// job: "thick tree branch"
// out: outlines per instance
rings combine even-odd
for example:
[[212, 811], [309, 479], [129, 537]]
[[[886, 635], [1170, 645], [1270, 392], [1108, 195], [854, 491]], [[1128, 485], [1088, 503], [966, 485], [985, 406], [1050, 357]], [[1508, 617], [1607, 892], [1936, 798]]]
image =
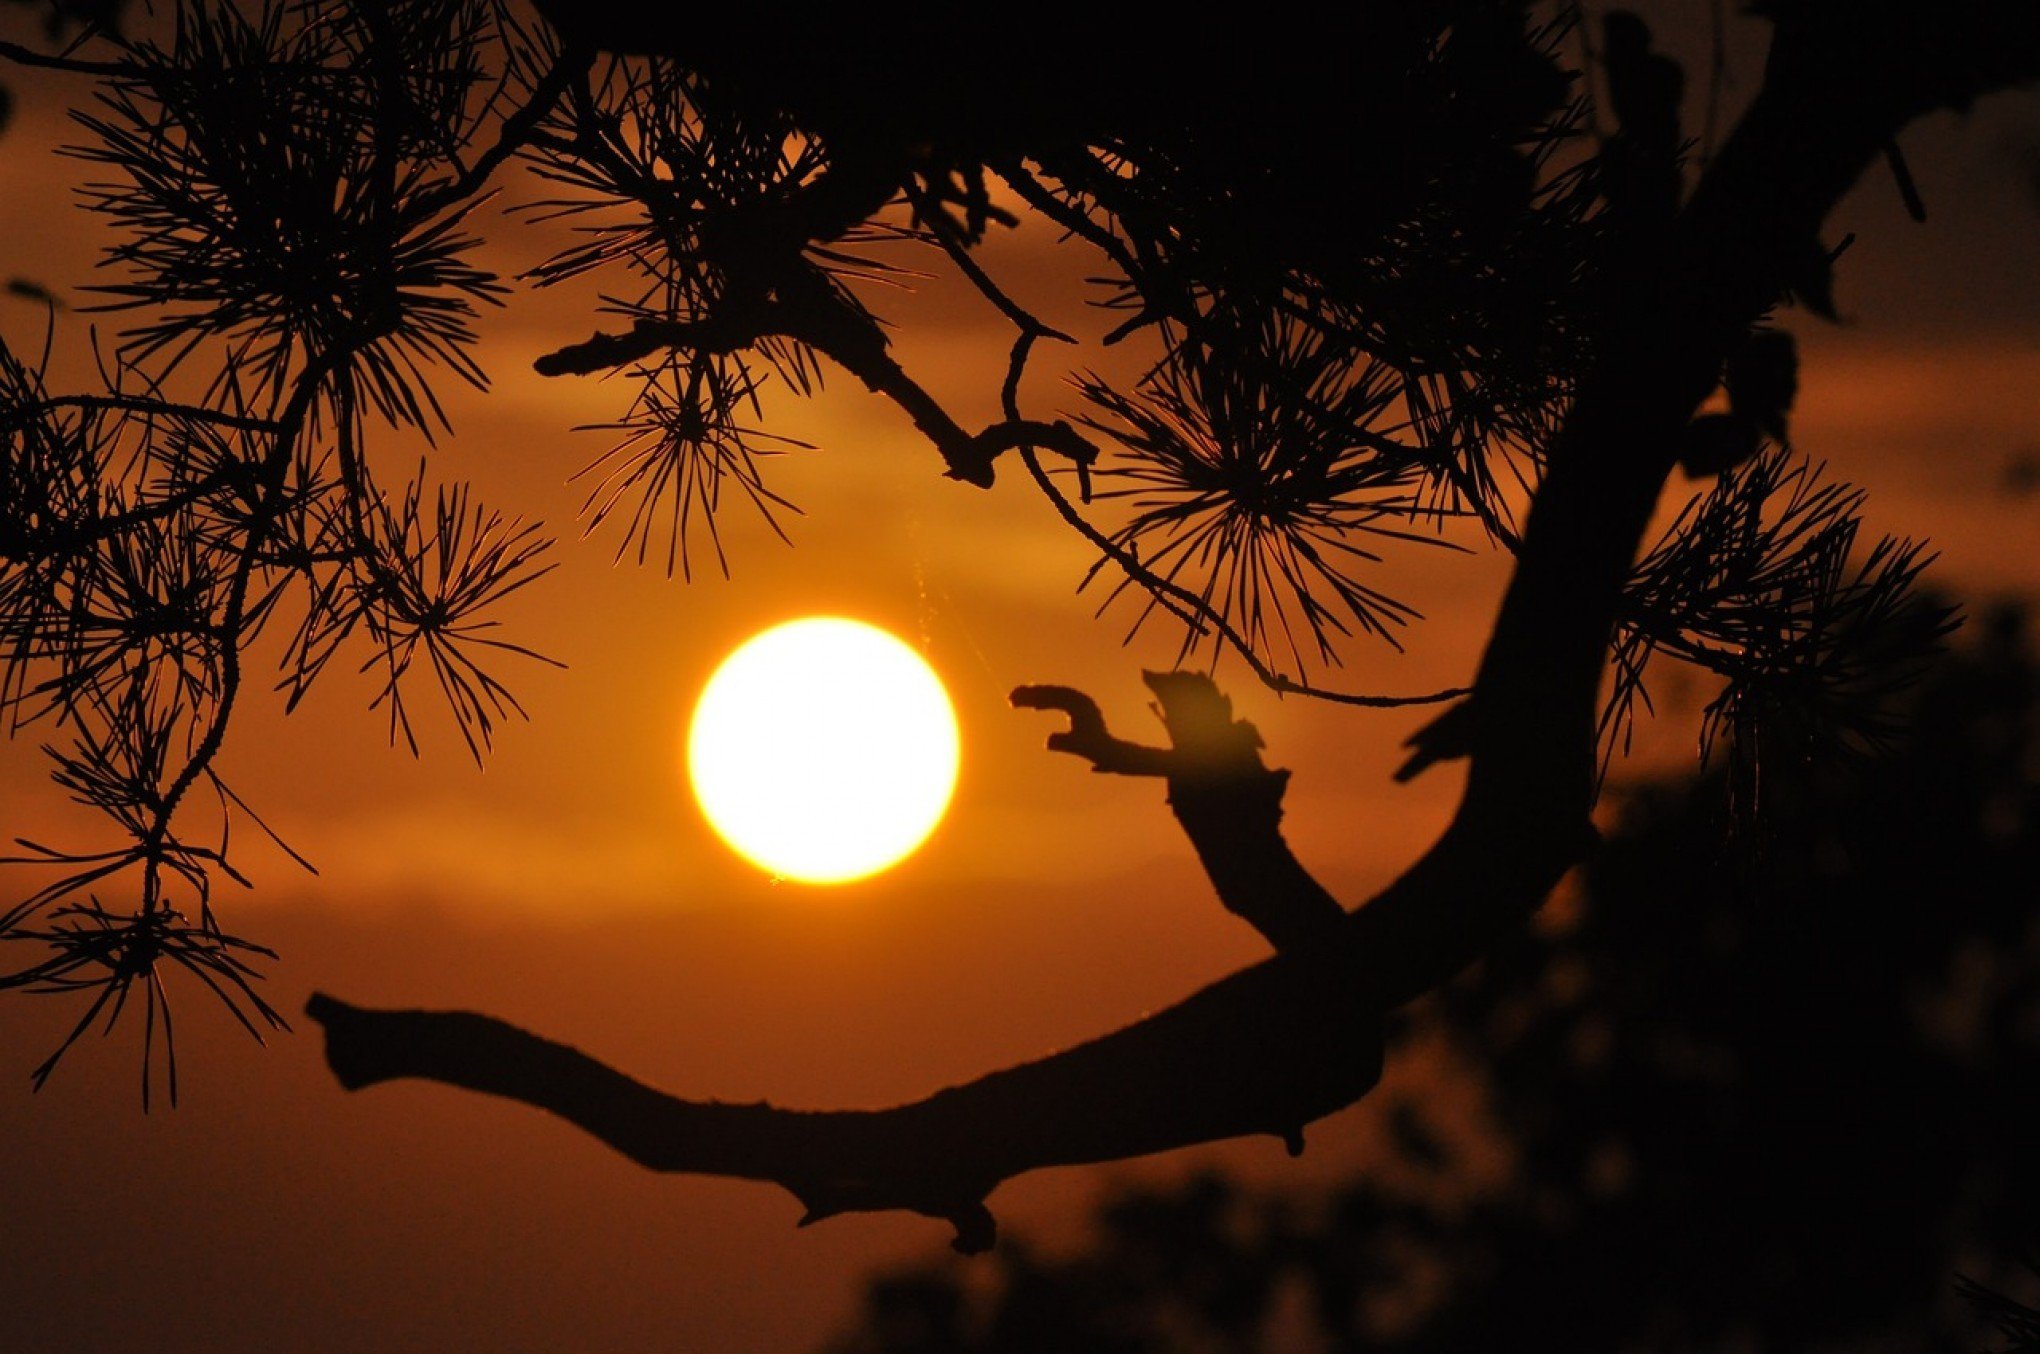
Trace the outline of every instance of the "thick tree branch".
[[[1569, 843], [1576, 855], [1590, 842], [1599, 686], [1626, 580], [1677, 452], [1680, 430], [1714, 387], [1726, 355], [1781, 298], [1817, 242], [1821, 223], [1902, 125], [1934, 107], [1958, 106], [2003, 83], [2040, 79], [2040, 8], [1981, 0], [1954, 12], [1897, 5], [1803, 4], [1781, 18], [1762, 89], [1668, 233], [1609, 282], [1619, 304], [1554, 447], [1474, 690], [1467, 790], [1454, 826], [1411, 875], [1426, 873], [1452, 851], [1535, 864], [1542, 843]], [[1383, 996], [1400, 1003], [1453, 976], [1526, 915], [1514, 889], [1446, 889], [1442, 907], [1427, 889], [1393, 891], [1354, 918], [1370, 953], [1394, 953], [1398, 971], [1383, 974]]]
[[1086, 758], [1098, 773], [1166, 777], [1170, 807], [1189, 838], [1226, 908], [1256, 928], [1277, 950], [1286, 953], [1324, 952], [1338, 943], [1346, 913], [1295, 857], [1280, 833], [1281, 803], [1290, 773], [1265, 767], [1260, 757], [1262, 739], [1252, 724], [1232, 718], [1231, 702], [1201, 673], [1144, 673], [1172, 743], [1162, 750], [1113, 738], [1093, 700], [1069, 688], [1032, 686], [1016, 689], [1011, 700], [1017, 707], [1060, 710], [1071, 718], [1071, 729], [1050, 736], [1049, 748]]
[[1048, 735], [1047, 746], [1050, 750], [1065, 752], [1090, 762], [1096, 773], [1160, 778], [1170, 775], [1178, 762], [1174, 750], [1129, 742], [1111, 734], [1095, 701], [1084, 693], [1062, 686], [1029, 685], [1016, 688], [1008, 698], [1016, 708], [1060, 711], [1070, 719], [1070, 728]]
[[1690, 415], [1713, 387], [1729, 347], [1782, 296], [1834, 204], [1907, 119], [2040, 74], [2040, 11], [2028, 4], [1782, 3], [1767, 81], [1671, 230], [1609, 281], [1614, 311], [1540, 485], [1474, 693], [1467, 792], [1451, 827], [1408, 873], [1343, 923], [1335, 947], [1276, 956], [1102, 1039], [883, 1112], [810, 1113], [682, 1100], [649, 1090], [577, 1053], [477, 1015], [364, 1011], [316, 997], [310, 1013], [327, 1028], [329, 1060], [350, 1088], [405, 1075], [439, 1080], [548, 1108], [651, 1166], [778, 1181], [804, 1199], [814, 1217], [845, 1209], [907, 1208], [956, 1220], [964, 1247], [990, 1239], [982, 1198], [1002, 1178], [1035, 1167], [1107, 1160], [1245, 1133], [1282, 1133], [1356, 1100], [1378, 1075], [1380, 1013], [1444, 983], [1528, 917], [1589, 846], [1598, 691], [1623, 586]]
[[[1245, 1134], [1274, 1134], [1300, 1150], [1302, 1125], [1349, 1103], [1375, 1083], [1382, 1063], [1379, 1025], [1362, 992], [1323, 973], [1323, 960], [1282, 957], [1224, 980], [1162, 1014], [1096, 1040], [891, 1110], [817, 1112], [679, 1099], [653, 1090], [572, 1049], [477, 1014], [417, 1011], [369, 1011], [316, 995], [306, 1010], [326, 1031], [329, 1063], [349, 1090], [401, 1077], [424, 1078], [522, 1101], [557, 1114], [649, 1168], [773, 1181], [797, 1195], [813, 1220], [844, 1211], [902, 1208], [954, 1221], [959, 1249], [982, 1250], [992, 1238], [983, 1198], [1002, 1179], [1041, 1166], [1098, 1162]], [[1043, 1112], [1044, 1107], [1080, 1105], [1084, 1112]]]

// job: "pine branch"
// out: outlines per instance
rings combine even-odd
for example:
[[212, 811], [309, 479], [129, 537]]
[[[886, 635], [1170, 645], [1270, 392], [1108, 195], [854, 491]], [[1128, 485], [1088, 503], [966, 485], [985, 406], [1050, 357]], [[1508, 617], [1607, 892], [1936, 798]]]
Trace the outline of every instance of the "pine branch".
[[1522, 924], [1590, 845], [1598, 690], [1622, 594], [1686, 422], [1714, 386], [1730, 346], [1777, 300], [1826, 214], [1907, 119], [2040, 71], [2040, 43], [2005, 46], [2036, 27], [2028, 8], [2001, 3], [1938, 17], [1925, 60], [1909, 7], [1785, 6], [1766, 84], [1679, 217], [1661, 252], [1614, 281], [1622, 303], [1553, 445], [1474, 693], [1467, 793], [1450, 828], [1409, 873], [1342, 923], [1343, 942], [1328, 951], [1271, 958], [1134, 1025], [1072, 1049], [888, 1111], [818, 1114], [682, 1100], [651, 1091], [577, 1053], [476, 1015], [362, 1011], [319, 996], [310, 1011], [327, 1028], [329, 1060], [349, 1087], [401, 1076], [435, 1079], [548, 1108], [650, 1166], [776, 1180], [804, 1199], [813, 1218], [846, 1209], [905, 1207], [956, 1221], [959, 1244], [975, 1250], [990, 1241], [983, 1196], [1000, 1179], [1032, 1167], [1113, 1159], [1247, 1132], [1283, 1133], [1358, 1098], [1379, 1074], [1379, 1015], [1445, 981]]
[[775, 298], [730, 304], [701, 319], [639, 318], [627, 332], [598, 334], [538, 358], [533, 369], [545, 376], [593, 374], [638, 362], [669, 350], [702, 357], [736, 355], [774, 338], [792, 339], [824, 355], [901, 409], [946, 461], [950, 477], [981, 487], [992, 486], [994, 460], [1003, 452], [1024, 447], [1044, 447], [1086, 465], [1096, 457], [1096, 449], [1069, 424], [1008, 420], [968, 433], [897, 361], [876, 321], [855, 311], [821, 279], [810, 274], [800, 285], [787, 284]]

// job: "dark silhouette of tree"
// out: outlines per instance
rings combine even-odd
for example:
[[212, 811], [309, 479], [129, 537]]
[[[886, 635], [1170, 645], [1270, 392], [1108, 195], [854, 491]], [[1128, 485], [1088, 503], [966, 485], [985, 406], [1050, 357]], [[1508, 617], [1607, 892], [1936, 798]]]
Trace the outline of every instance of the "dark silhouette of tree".
[[[1071, 717], [1058, 745], [1107, 771], [1160, 776], [1222, 899], [1267, 935], [1278, 954], [1120, 1032], [885, 1113], [808, 1113], [669, 1098], [581, 1054], [481, 1016], [311, 1004], [344, 1085], [423, 1076], [548, 1107], [649, 1166], [777, 1181], [818, 1216], [902, 1207], [955, 1221], [960, 1247], [990, 1244], [986, 1192], [1013, 1173], [1258, 1132], [1289, 1140], [1375, 1084], [1384, 1017], [1514, 936], [1591, 844], [1598, 751], [1620, 738], [1655, 654], [1696, 662], [1726, 682], [1709, 722], [1748, 764], [1754, 723], [1793, 709], [1809, 728], [1860, 732], [1885, 664], [1868, 660], [1921, 563], [1908, 544], [1855, 552], [1855, 499], [1780, 448], [1797, 376], [1790, 344], [1765, 321], [1786, 300], [1832, 312], [1825, 215], [1913, 118], [2040, 75], [2040, 15], [2011, 0], [1934, 5], [1774, 0], [1764, 85], [1701, 174], [1682, 174], [1678, 74], [1627, 16], [1607, 34], [1614, 127], [1590, 136], [1565, 24], [1504, 0], [1430, 0], [1359, 8], [1340, 43], [1312, 42], [1283, 15], [1159, 34], [1141, 15], [1091, 12], [1077, 30], [1037, 21], [966, 48], [941, 24], [880, 25], [849, 11], [787, 32], [776, 15], [540, 1], [536, 19], [480, 0], [321, 0], [244, 12], [183, 0], [149, 34], [31, 60], [96, 83], [83, 124], [91, 206], [120, 232], [103, 300], [128, 322], [101, 392], [60, 394], [16, 353], [0, 361], [0, 622], [12, 719], [47, 732], [57, 783], [109, 819], [112, 846], [26, 845], [52, 879], [0, 914], [0, 934], [38, 956], [0, 983], [85, 997], [79, 1031], [135, 1002], [167, 1032], [164, 974], [188, 971], [255, 1030], [279, 1020], [252, 984], [254, 947], [214, 911], [230, 820], [254, 817], [217, 771], [256, 636], [281, 633], [293, 702], [338, 658], [380, 670], [393, 734], [410, 737], [417, 689], [437, 686], [476, 756], [516, 705], [493, 660], [532, 655], [491, 630], [490, 607], [545, 571], [543, 534], [448, 485], [387, 483], [371, 444], [389, 427], [445, 432], [434, 380], [483, 381], [470, 353], [481, 315], [513, 286], [476, 263], [472, 208], [513, 157], [553, 186], [536, 213], [583, 229], [519, 284], [600, 279], [606, 328], [537, 362], [548, 377], [626, 371], [636, 392], [586, 505], [628, 552], [686, 571], [732, 497], [772, 513], [757, 395], [843, 371], [899, 410], [965, 485], [1018, 473], [1098, 549], [1105, 585], [1185, 627], [1184, 657], [1236, 654], [1271, 688], [1372, 708], [1455, 701], [1416, 740], [1412, 767], [1463, 756], [1468, 785], [1452, 826], [1393, 886], [1348, 913], [1290, 855], [1277, 826], [1285, 780], [1207, 679], [1153, 677], [1171, 746], [1116, 740], [1080, 693], [1029, 688], [1022, 698]], [[1082, 413], [1042, 418], [1022, 408], [1022, 373], [1058, 336], [986, 270], [978, 249], [1013, 201], [1066, 231], [1152, 365], [1131, 385], [1084, 379]], [[1508, 552], [1514, 573], [1468, 688], [1413, 696], [1333, 686], [1325, 674], [1356, 643], [1399, 639], [1413, 617], [1378, 566], [1387, 550], [1446, 538]], [[954, 270], [1014, 326], [999, 419], [970, 429], [894, 355], [877, 293], [907, 247]], [[1659, 494], [1677, 465], [1716, 480], [1667, 540], [1644, 539]], [[1693, 417], [1721, 389], [1725, 422]]]
[[[1973, 1280], [1964, 1279], [1961, 1286], [1964, 1296], [1991, 1321], [2005, 1341], [2004, 1354], [2030, 1354], [2040, 1347], [2040, 1309]], [[2026, 1267], [2029, 1273], [2040, 1274], [2040, 1269], [2029, 1263]]]
[[[1784, 754], [1771, 760], [1762, 842], [1723, 843], [1735, 788], [1727, 771], [1626, 791], [1619, 822], [1565, 904], [1410, 1012], [1405, 1037], [1473, 1081], [1481, 1125], [1472, 1136], [1411, 1099], [1389, 1105], [1392, 1147], [1351, 1182], [1311, 1200], [1255, 1191], [1215, 1175], [1125, 1191], [1097, 1210], [1088, 1245], [1064, 1254], [1003, 1241], [989, 1273], [942, 1261], [886, 1274], [868, 1285], [862, 1324], [839, 1348], [875, 1354], [996, 1351], [1338, 1348], [1394, 1354], [1533, 1346], [1579, 1350], [1882, 1349], [1973, 1351], [1986, 1346], [1982, 1314], [2018, 1348], [2032, 1347], [2031, 1274], [2018, 1265], [2040, 1197], [2029, 1107], [2040, 1100], [2040, 936], [2023, 882], [2040, 869], [2040, 783], [2034, 771], [2040, 679], [2015, 613], [2003, 612], [1923, 689], [1909, 731], [1885, 757], [1848, 764]], [[1470, 1152], [1506, 1165], [1468, 1170]]]

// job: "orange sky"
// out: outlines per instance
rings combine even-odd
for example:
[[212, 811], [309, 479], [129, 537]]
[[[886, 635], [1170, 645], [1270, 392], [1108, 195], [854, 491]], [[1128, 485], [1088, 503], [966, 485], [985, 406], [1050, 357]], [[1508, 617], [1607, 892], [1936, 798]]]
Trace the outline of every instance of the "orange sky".
[[[1088, 1035], [1170, 1001], [1261, 954], [1260, 941], [1216, 907], [1154, 784], [1096, 777], [1039, 747], [1053, 720], [1005, 708], [1012, 685], [1061, 681], [1092, 691], [1123, 734], [1149, 734], [1137, 673], [1173, 653], [1160, 633], [1121, 648], [1124, 612], [1098, 622], [1072, 589], [1089, 557], [1013, 473], [991, 494], [950, 483], [897, 415], [844, 380], [773, 425], [827, 447], [776, 464], [772, 484], [804, 507], [789, 551], [738, 512], [726, 521], [736, 577], [681, 583], [609, 563], [614, 537], [577, 542], [567, 476], [601, 446], [570, 428], [621, 412], [621, 384], [530, 377], [530, 358], [593, 327], [573, 298], [521, 296], [487, 322], [488, 397], [445, 391], [458, 433], [432, 456], [436, 476], [472, 478], [488, 501], [548, 520], [562, 535], [559, 570], [504, 611], [516, 633], [570, 666], [508, 671], [534, 720], [506, 728], [484, 773], [430, 713], [425, 759], [390, 748], [368, 684], [339, 671], [291, 720], [252, 704], [232, 733], [222, 771], [321, 872], [313, 879], [247, 841], [256, 894], [224, 901], [248, 932], [284, 951], [269, 996], [291, 1012], [315, 986], [364, 1003], [471, 1006], [580, 1045], [649, 1080], [698, 1094], [812, 1105], [885, 1104]], [[942, 1228], [916, 1217], [854, 1217], [796, 1233], [794, 1201], [767, 1186], [651, 1176], [531, 1111], [415, 1084], [344, 1096], [304, 1035], [257, 1051], [190, 994], [181, 1009], [186, 1106], [140, 1119], [133, 1030], [79, 1049], [40, 1098], [25, 1081], [67, 1015], [55, 1001], [0, 1001], [0, 1349], [802, 1348], [844, 1322], [860, 1271], [942, 1244]], [[1905, 140], [1933, 220], [1911, 227], [1887, 178], [1873, 174], [1834, 224], [1861, 235], [1839, 270], [1845, 329], [1799, 324], [1807, 362], [1795, 431], [1805, 451], [1873, 490], [1871, 528], [1934, 537], [1947, 583], [1976, 593], [2033, 586], [2040, 501], [1999, 492], [2010, 459], [2040, 451], [2040, 269], [2032, 262], [2040, 101], [2025, 97], [1919, 128]], [[965, 735], [963, 777], [949, 818], [922, 853], [890, 874], [830, 891], [771, 883], [714, 841], [679, 783], [679, 738], [691, 696], [729, 647], [767, 623], [815, 611], [859, 615], [921, 644], [951, 686]], [[1388, 784], [1398, 741], [1422, 719], [1278, 701], [1235, 675], [1231, 690], [1293, 779], [1290, 840], [1337, 895], [1356, 903], [1425, 846], [1456, 786], [1442, 771], [1405, 793]], [[0, 145], [0, 267], [69, 291], [86, 278], [96, 240], [62, 194], [77, 166], [54, 158], [63, 85], [6, 75], [24, 106]], [[1494, 562], [1432, 552], [1410, 557], [1406, 593], [1432, 616], [1405, 657], [1354, 647], [1348, 680], [1371, 689], [1424, 690], [1466, 678], [1502, 576]], [[895, 306], [902, 360], [969, 422], [988, 418], [1007, 339], [1002, 319], [936, 287]], [[1260, 1141], [1203, 1153], [1299, 1186], [1348, 1164], [1374, 1135], [1380, 1095], [1315, 1129], [1303, 1163]], [[70, 823], [30, 746], [0, 751], [0, 836], [62, 834]], [[991, 1200], [1006, 1226], [1062, 1220], [1123, 1167], [1023, 1177]], [[1006, 277], [1051, 278], [1061, 261], [1038, 228], [1001, 239], [987, 257]], [[491, 262], [512, 270], [544, 249], [528, 230], [491, 222]], [[1102, 330], [1065, 280], [1051, 289], [1050, 320], [1091, 336]], [[0, 333], [21, 347], [40, 341], [37, 309], [0, 301]], [[1649, 736], [1658, 754], [1690, 748], [1691, 724], [1670, 721]], [[1030, 381], [1033, 410], [1067, 408], [1053, 371]], [[84, 320], [59, 322], [65, 359], [84, 353]]]

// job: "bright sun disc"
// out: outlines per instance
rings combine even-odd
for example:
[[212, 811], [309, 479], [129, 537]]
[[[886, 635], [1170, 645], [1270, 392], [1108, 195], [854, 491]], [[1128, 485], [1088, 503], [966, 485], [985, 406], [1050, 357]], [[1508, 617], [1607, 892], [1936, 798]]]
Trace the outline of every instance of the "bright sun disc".
[[939, 678], [917, 652], [884, 630], [844, 618], [812, 617], [780, 624], [749, 639], [724, 661], [705, 686], [691, 720], [686, 757], [694, 792], [711, 826], [740, 854], [776, 875], [814, 883], [840, 883], [868, 876], [897, 863], [920, 846], [940, 820], [952, 794], [960, 761], [954, 710]]

